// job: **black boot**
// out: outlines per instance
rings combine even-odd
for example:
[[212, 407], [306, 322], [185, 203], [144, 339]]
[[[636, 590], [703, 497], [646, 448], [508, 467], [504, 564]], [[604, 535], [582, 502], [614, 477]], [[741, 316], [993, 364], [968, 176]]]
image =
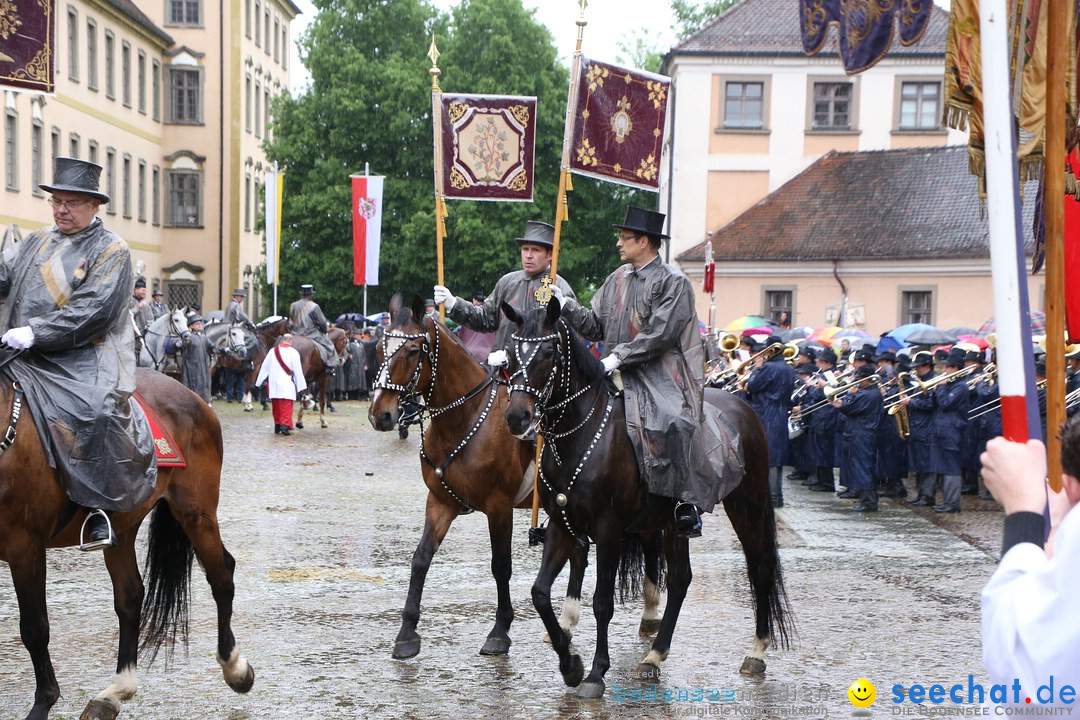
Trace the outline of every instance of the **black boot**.
[[83, 551], [90, 551], [112, 547], [116, 541], [110, 522], [104, 511], [92, 509], [87, 516], [82, 525], [80, 532], [80, 542], [79, 549]]
[[878, 512], [878, 494], [876, 489], [860, 490], [860, 501], [856, 506], [852, 508], [853, 512]]
[[274, 429], [275, 434], [280, 434], [281, 432], [282, 426], [279, 424], [275, 424]]
[[693, 538], [700, 537], [702, 533], [702, 524], [699, 510], [693, 503], [685, 502], [677, 502], [675, 509], [676, 534], [680, 537], [687, 538]]

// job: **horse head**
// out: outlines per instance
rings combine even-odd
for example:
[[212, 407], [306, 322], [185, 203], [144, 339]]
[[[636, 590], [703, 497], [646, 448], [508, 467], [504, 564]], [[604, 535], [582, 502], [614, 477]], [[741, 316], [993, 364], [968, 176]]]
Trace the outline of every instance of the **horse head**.
[[561, 307], [557, 299], [551, 299], [546, 308], [539, 308], [524, 316], [505, 302], [500, 306], [504, 315], [518, 327], [507, 349], [507, 371], [510, 376], [510, 396], [505, 418], [510, 431], [521, 438], [528, 435], [549, 409], [550, 403], [568, 395], [567, 390], [572, 330], [560, 316]]
[[182, 308], [177, 307], [171, 310], [167, 315], [168, 334], [169, 336], [183, 339], [188, 337], [190, 333], [185, 313]]
[[432, 320], [425, 316], [423, 302], [419, 297], [414, 298], [411, 308], [405, 307], [400, 293], [395, 293], [389, 307], [392, 320], [377, 347], [377, 360], [379, 367], [372, 387], [374, 391], [369, 409], [369, 421], [374, 429], [384, 431], [392, 430], [399, 420], [402, 403], [429, 393], [433, 380], [434, 362], [437, 352], [438, 332]]

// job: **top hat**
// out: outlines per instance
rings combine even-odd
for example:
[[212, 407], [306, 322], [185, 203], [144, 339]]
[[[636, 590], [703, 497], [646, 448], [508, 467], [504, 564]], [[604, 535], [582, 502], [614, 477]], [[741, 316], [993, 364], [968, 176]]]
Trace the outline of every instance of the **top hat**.
[[151, 292], [152, 297], [156, 297], [163, 296], [163, 292], [160, 288], [156, 288]]
[[918, 351], [912, 358], [912, 365], [916, 367], [922, 365], [933, 365], [934, 357], [929, 351]]
[[314, 288], [312, 284], [302, 284], [300, 290], [302, 295], [310, 295], [314, 293]]
[[110, 201], [109, 195], [99, 191], [99, 178], [102, 170], [101, 166], [90, 162], [68, 157], [57, 157], [54, 161], [53, 185], [39, 184], [40, 189], [50, 192], [62, 191], [89, 195], [106, 204]]
[[524, 236], [514, 239], [519, 245], [528, 244], [536, 245], [548, 248], [553, 250], [554, 244], [554, 227], [547, 223], [539, 221], [527, 221]]
[[665, 214], [632, 206], [627, 206], [623, 224], [612, 224], [613, 228], [635, 231], [642, 234], [661, 239], [666, 239], [670, 236], [662, 232], [666, 216]]
[[233, 290], [233, 296], [237, 296], [237, 295], [246, 297], [247, 292], [246, 289], [242, 288], [238, 288]]
[[140, 278], [136, 279], [134, 283], [134, 288], [138, 289], [139, 288], [145, 288], [147, 287], [145, 279], [140, 277]]

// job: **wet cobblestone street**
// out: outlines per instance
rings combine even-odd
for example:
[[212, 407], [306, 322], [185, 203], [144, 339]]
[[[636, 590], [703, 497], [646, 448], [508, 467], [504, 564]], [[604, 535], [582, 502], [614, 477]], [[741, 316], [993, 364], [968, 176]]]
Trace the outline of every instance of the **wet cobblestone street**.
[[[611, 627], [612, 664], [604, 700], [581, 700], [563, 683], [528, 594], [541, 554], [526, 543], [527, 511], [515, 514], [512, 649], [506, 658], [481, 657], [478, 652], [493, 622], [495, 595], [485, 517], [475, 514], [457, 519], [431, 566], [422, 603], [420, 656], [403, 662], [390, 657], [408, 584], [409, 565], [422, 526], [425, 489], [420, 478], [416, 428], [408, 440], [370, 429], [364, 402], [344, 402], [322, 430], [313, 415], [292, 437], [275, 437], [270, 412], [243, 413], [239, 405], [217, 403], [226, 436], [220, 515], [223, 539], [237, 562], [233, 626], [239, 649], [257, 670], [254, 688], [248, 695], [235, 695], [224, 683], [214, 656], [216, 626], [213, 599], [198, 567], [194, 570], [190, 649], [178, 649], [171, 665], [141, 666], [139, 693], [124, 706], [120, 718], [220, 720], [318, 718], [660, 718], [732, 715], [760, 717], [851, 716], [846, 687], [862, 676], [878, 686], [872, 715], [889, 716], [892, 685], [967, 683], [968, 674], [985, 683], [979, 640], [979, 591], [995, 566], [1002, 515], [993, 503], [965, 497], [963, 514], [943, 516], [884, 499], [879, 513], [850, 513], [850, 502], [786, 481], [784, 509], [779, 510], [781, 561], [799, 635], [792, 650], [769, 649], [764, 681], [739, 676], [739, 665], [751, 646], [753, 622], [742, 554], [725, 516], [705, 516], [705, 537], [691, 542], [694, 577], [661, 678], [661, 688], [728, 688], [736, 698], [728, 702], [653, 702], [616, 700], [617, 688], [640, 688], [632, 676], [649, 643], [637, 635], [640, 601], [617, 607]], [[72, 720], [113, 675], [117, 632], [110, 585], [99, 555], [61, 549], [49, 553], [50, 648], [63, 695], [50, 717]], [[22, 719], [33, 701], [33, 671], [19, 637], [17, 604], [6, 569], [0, 592], [0, 717]], [[574, 641], [589, 667], [594, 641], [589, 567], [582, 618]], [[565, 573], [556, 587], [556, 596], [565, 588]]]

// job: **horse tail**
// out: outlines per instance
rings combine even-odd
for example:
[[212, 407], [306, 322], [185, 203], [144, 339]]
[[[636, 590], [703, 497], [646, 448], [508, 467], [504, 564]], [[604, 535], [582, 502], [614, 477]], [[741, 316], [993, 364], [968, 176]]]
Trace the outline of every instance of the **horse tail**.
[[646, 548], [641, 536], [635, 533], [627, 533], [622, 535], [619, 562], [617, 573], [617, 579], [619, 602], [623, 603], [637, 598], [642, 594], [646, 575]]
[[[768, 630], [775, 643], [784, 649], [789, 649], [796, 632], [784, 583], [777, 539], [777, 528], [774, 509], [771, 503], [766, 501], [762, 521], [762, 551], [753, 564], [747, 556], [748, 573], [755, 588], [755, 604], [760, 601], [768, 601]], [[761, 585], [767, 585], [767, 588], [759, 589]]]
[[152, 513], [144, 573], [147, 583], [147, 592], [143, 605], [140, 629], [142, 640], [140, 647], [150, 665], [164, 645], [166, 649], [166, 665], [170, 660], [178, 635], [186, 649], [189, 625], [190, 578], [195, 549], [163, 499], [158, 501]]

